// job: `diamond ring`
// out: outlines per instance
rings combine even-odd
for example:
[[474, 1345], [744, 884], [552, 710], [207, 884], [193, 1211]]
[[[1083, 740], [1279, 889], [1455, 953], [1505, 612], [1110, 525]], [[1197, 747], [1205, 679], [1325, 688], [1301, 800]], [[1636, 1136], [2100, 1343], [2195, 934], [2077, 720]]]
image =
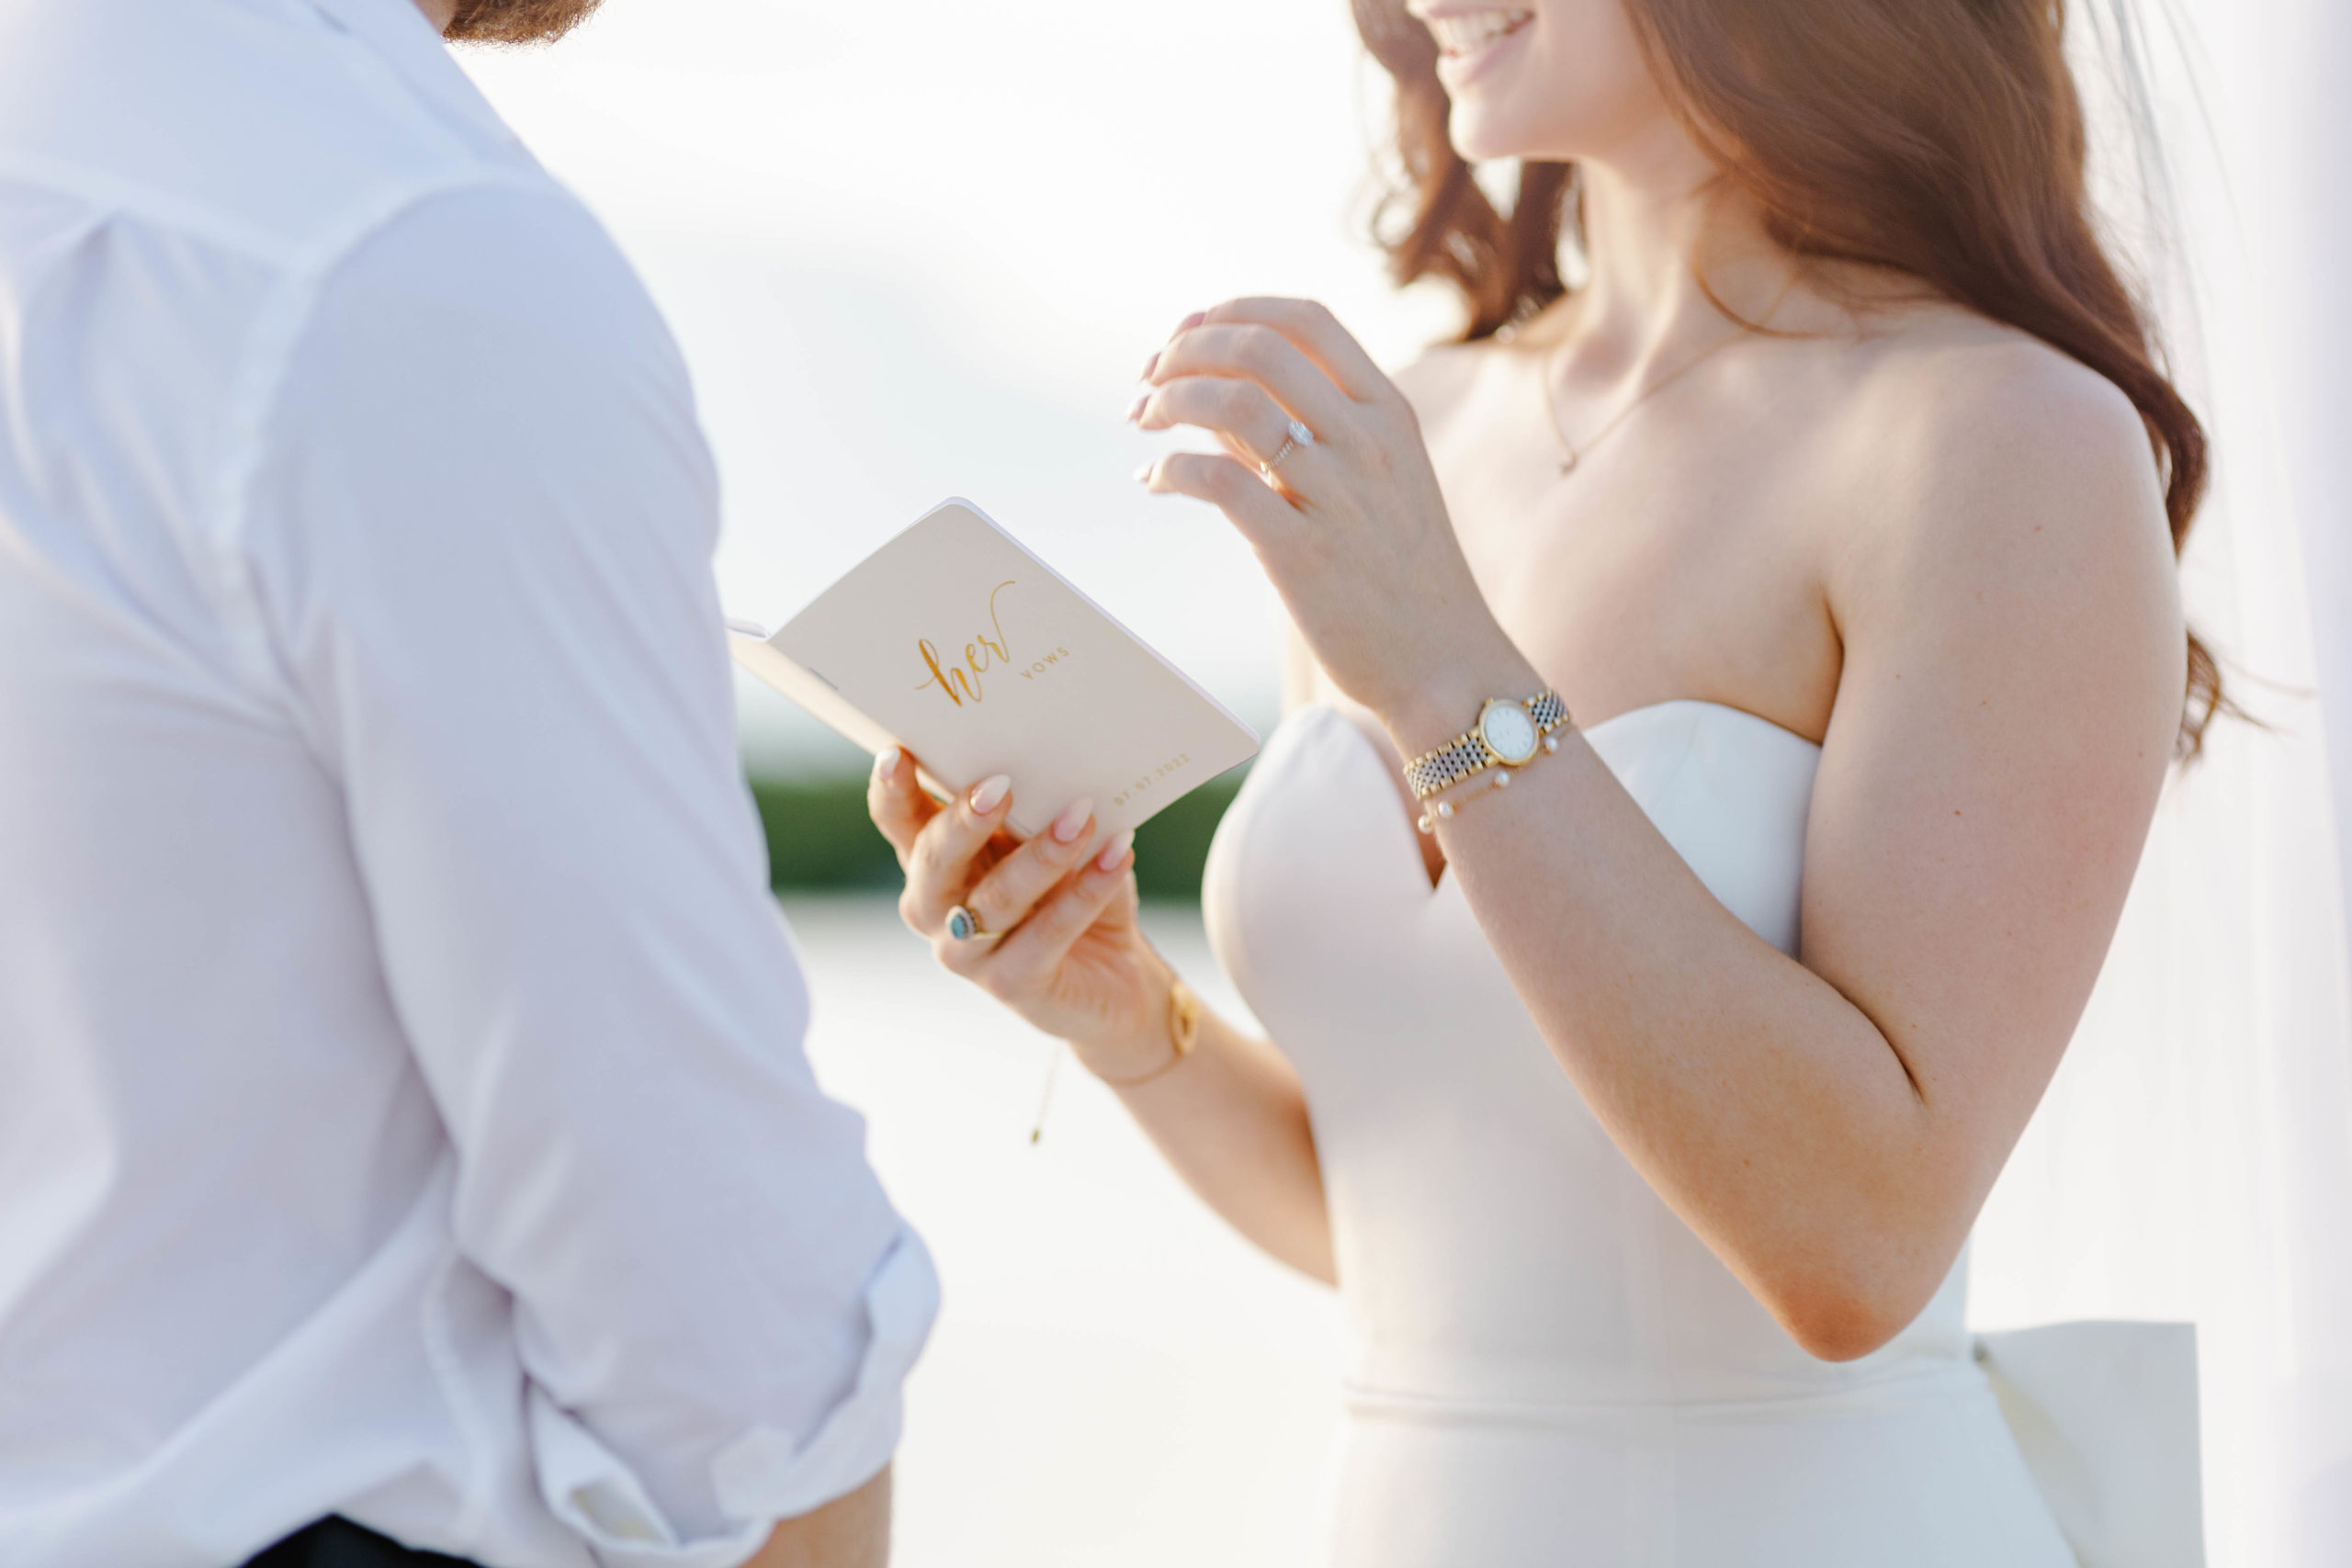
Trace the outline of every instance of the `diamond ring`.
[[1261, 477], [1271, 480], [1273, 471], [1296, 450], [1316, 445], [1316, 437], [1310, 428], [1299, 420], [1292, 419], [1288, 423], [1283, 443], [1273, 455], [1260, 465]]

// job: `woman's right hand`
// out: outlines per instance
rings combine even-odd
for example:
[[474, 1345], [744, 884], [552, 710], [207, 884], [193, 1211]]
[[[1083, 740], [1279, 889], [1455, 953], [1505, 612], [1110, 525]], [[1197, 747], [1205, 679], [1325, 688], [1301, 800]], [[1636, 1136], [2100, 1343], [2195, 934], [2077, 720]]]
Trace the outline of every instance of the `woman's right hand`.
[[[1139, 1077], [1162, 1065], [1170, 1048], [1167, 1021], [1172, 974], [1142, 936], [1134, 879], [1131, 830], [1115, 836], [1094, 856], [1085, 852], [1096, 830], [1091, 800], [1070, 802], [1046, 830], [1023, 843], [1005, 830], [1012, 782], [1002, 774], [982, 782], [943, 807], [922, 790], [912, 760], [894, 750], [878, 757], [869, 785], [869, 814], [895, 851], [908, 878], [899, 910], [909, 927], [930, 942], [940, 964], [976, 984], [1043, 1032], [1070, 1042], [1085, 1066], [1110, 1079]], [[978, 918], [983, 935], [959, 940], [947, 931], [949, 911], [959, 905]]]

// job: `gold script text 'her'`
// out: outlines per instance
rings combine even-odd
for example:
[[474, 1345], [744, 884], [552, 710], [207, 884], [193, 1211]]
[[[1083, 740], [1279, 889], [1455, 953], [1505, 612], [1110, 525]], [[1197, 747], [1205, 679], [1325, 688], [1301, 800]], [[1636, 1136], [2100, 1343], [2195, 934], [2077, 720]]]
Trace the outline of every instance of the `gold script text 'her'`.
[[980, 633], [964, 646], [961, 661], [943, 666], [935, 646], [927, 638], [919, 639], [918, 649], [932, 676], [919, 684], [918, 691], [936, 684], [955, 705], [960, 707], [968, 700], [976, 704], [983, 699], [980, 674], [995, 664], [1009, 663], [1010, 657], [996, 603], [1004, 589], [1013, 586], [1013, 580], [1008, 580], [992, 590], [989, 601], [989, 614], [994, 638]]

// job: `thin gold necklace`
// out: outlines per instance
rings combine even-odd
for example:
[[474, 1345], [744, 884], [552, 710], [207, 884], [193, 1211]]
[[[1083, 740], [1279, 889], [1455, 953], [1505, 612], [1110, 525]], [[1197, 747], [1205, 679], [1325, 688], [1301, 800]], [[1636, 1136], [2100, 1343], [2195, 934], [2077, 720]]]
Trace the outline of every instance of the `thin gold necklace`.
[[1755, 322], [1739, 322], [1739, 331], [1700, 352], [1629, 399], [1579, 446], [1568, 439], [1559, 415], [1551, 356], [1544, 357], [1539, 367], [1549, 423], [1562, 452], [1558, 475], [1564, 479], [1575, 472], [1583, 457], [1596, 447], [1643, 403], [1728, 346], [1747, 338], [1770, 322], [1794, 287], [1795, 278], [1792, 277], [1762, 317]]

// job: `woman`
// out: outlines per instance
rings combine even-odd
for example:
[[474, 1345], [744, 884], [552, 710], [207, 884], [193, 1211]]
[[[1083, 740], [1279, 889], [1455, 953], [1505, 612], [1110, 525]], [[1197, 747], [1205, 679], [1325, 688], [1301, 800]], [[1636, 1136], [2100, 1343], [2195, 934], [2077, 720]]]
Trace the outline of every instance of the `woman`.
[[[2048, 0], [1358, 0], [1363, 35], [1396, 79], [1412, 218], [1393, 244], [1399, 276], [1449, 277], [1469, 301], [1469, 331], [1392, 383], [1317, 306], [1245, 299], [1189, 318], [1147, 366], [1136, 423], [1213, 431], [1227, 454], [1166, 456], [1139, 477], [1218, 506], [1257, 549], [1298, 627], [1297, 709], [1270, 743], [1218, 838], [1205, 897], [1219, 953], [1274, 1043], [1207, 1018], [1138, 936], [1125, 842], [1081, 865], [1089, 804], [1022, 846], [1001, 836], [1010, 779], [934, 809], [896, 754], [876, 765], [871, 807], [909, 869], [903, 912], [945, 964], [1077, 1049], [1203, 1197], [1262, 1248], [1342, 1290], [1353, 1344], [1335, 1560], [1346, 1568], [1544, 1564], [2059, 1564], [2073, 1561], [1969, 1357], [1961, 1257], [1973, 1217], [2056, 1065], [2099, 967], [2175, 750], [2192, 749], [2219, 696], [2211, 661], [2180, 622], [2174, 560], [2203, 479], [2202, 443], [2086, 211], [2082, 120]], [[1489, 208], [1466, 161], [1525, 160], [1511, 215]], [[1565, 289], [1555, 268], [1564, 220], [1586, 276]]]

